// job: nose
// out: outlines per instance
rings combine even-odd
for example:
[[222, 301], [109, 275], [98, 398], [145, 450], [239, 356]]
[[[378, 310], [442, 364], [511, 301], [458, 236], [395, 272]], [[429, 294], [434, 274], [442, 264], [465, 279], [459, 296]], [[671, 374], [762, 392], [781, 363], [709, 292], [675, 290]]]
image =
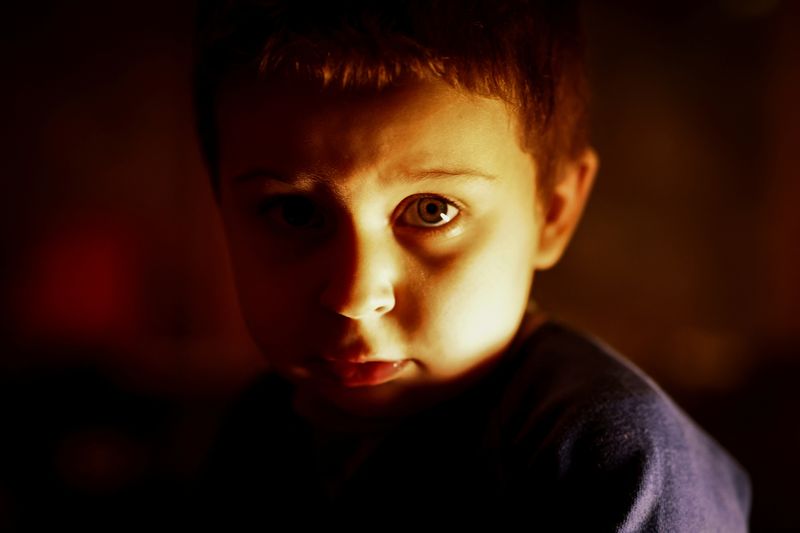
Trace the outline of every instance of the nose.
[[394, 285], [397, 269], [391, 241], [380, 236], [369, 238], [352, 236], [334, 243], [330, 255], [331, 259], [324, 287], [320, 296], [320, 302], [324, 307], [350, 319], [361, 320], [386, 314], [393, 310], [396, 304]]

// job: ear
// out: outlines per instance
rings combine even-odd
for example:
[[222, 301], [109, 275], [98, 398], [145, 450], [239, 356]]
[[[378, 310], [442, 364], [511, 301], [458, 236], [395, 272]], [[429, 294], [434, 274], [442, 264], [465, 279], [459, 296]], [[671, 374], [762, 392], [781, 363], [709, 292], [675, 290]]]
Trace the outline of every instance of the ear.
[[556, 264], [563, 254], [578, 224], [592, 188], [599, 163], [596, 152], [588, 147], [580, 157], [568, 163], [561, 171], [555, 186], [550, 203], [542, 214], [538, 252], [535, 262], [535, 269], [540, 270], [548, 269]]

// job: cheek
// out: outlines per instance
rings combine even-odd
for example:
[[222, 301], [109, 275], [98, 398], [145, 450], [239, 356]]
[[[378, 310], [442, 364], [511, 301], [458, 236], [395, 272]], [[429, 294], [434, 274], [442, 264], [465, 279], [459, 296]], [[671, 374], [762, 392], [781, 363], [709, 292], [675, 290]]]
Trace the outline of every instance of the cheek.
[[481, 336], [478, 332], [503, 327], [510, 309], [514, 309], [521, 298], [526, 300], [527, 294], [523, 294], [526, 290], [530, 275], [524, 265], [524, 257], [511, 250], [502, 250], [494, 246], [484, 248], [484, 255], [469, 258], [461, 271], [455, 273], [449, 290], [451, 294], [444, 314], [450, 317], [457, 317], [463, 321], [470, 321], [468, 325], [461, 325], [466, 336]]
[[242, 236], [243, 232], [229, 236], [228, 244], [232, 269], [242, 315], [254, 340], [264, 350], [273, 351], [279, 348], [284, 349], [291, 344], [291, 339], [306, 338], [303, 333], [309, 326], [304, 323], [311, 297], [310, 290], [309, 273], [295, 265], [288, 265], [276, 263], [265, 248]]
[[498, 352], [516, 331], [526, 306], [533, 275], [530, 265], [531, 250], [521, 243], [530, 234], [530, 230], [514, 231], [501, 220], [486, 225], [486, 230], [467, 245], [464, 251], [429, 277], [428, 288], [422, 297], [424, 302], [425, 341], [436, 348], [436, 359], [428, 363], [443, 373], [458, 371]]

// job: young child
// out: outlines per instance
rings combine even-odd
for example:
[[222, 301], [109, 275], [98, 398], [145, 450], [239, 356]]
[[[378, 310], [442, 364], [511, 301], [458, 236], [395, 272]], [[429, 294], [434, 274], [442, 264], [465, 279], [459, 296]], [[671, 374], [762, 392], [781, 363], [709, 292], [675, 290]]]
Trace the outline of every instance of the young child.
[[745, 531], [751, 490], [746, 474], [726, 452], [688, 418], [648, 377], [601, 343], [543, 315], [530, 300], [534, 272], [554, 266], [570, 240], [591, 189], [598, 162], [587, 138], [587, 94], [577, 8], [573, 2], [508, 0], [342, 1], [323, 3], [256, 0], [225, 3], [205, 16], [195, 81], [198, 130], [224, 224], [243, 317], [272, 369], [241, 398], [224, 424], [205, 479], [202, 509], [225, 526], [276, 523], [357, 527], [440, 523], [573, 531]]

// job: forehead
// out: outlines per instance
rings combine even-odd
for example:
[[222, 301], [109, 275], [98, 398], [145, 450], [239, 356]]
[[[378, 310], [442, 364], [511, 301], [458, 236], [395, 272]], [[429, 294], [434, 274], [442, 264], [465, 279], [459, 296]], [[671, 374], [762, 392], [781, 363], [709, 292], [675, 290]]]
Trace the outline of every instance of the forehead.
[[275, 166], [276, 170], [320, 172], [333, 174], [352, 173], [366, 168], [399, 169], [431, 166], [483, 169], [488, 173], [501, 166], [511, 151], [517, 154], [521, 151], [515, 116], [504, 102], [459, 90], [439, 80], [415, 80], [393, 85], [380, 90], [323, 88], [320, 84], [296, 80], [281, 79], [262, 82], [231, 85], [221, 92], [218, 110], [220, 141], [220, 168], [223, 178], [251, 171], [247, 166], [259, 163]]

